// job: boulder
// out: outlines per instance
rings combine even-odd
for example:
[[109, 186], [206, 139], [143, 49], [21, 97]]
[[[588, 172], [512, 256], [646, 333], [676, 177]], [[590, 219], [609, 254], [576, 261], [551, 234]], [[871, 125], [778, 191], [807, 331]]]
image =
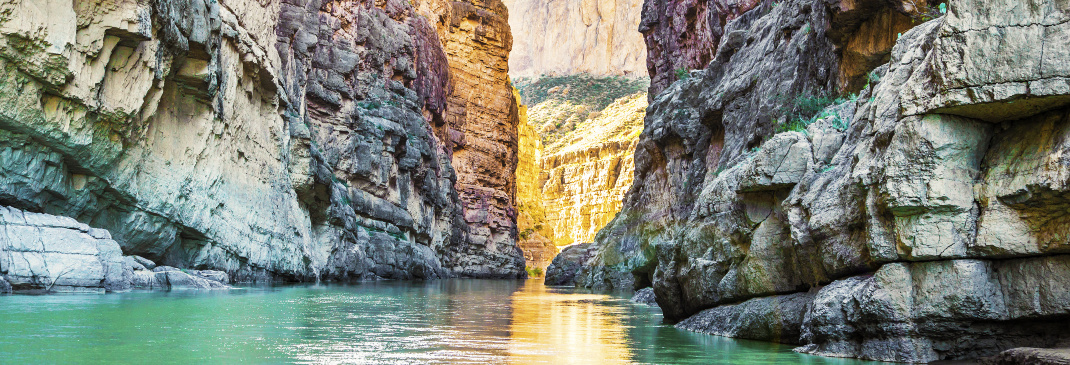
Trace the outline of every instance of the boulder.
[[121, 291], [129, 289], [129, 270], [124, 262], [120, 246], [105, 232], [95, 230], [70, 218], [22, 211], [14, 208], [0, 206], [0, 272], [13, 289], [19, 291], [66, 292], [90, 292]]
[[546, 268], [544, 283], [551, 286], [575, 285], [576, 276], [583, 265], [593, 256], [595, 247], [593, 243], [583, 243], [566, 247], [555, 257], [550, 265]]
[[631, 301], [648, 305], [654, 307], [658, 306], [653, 288], [648, 287], [636, 291], [631, 300]]

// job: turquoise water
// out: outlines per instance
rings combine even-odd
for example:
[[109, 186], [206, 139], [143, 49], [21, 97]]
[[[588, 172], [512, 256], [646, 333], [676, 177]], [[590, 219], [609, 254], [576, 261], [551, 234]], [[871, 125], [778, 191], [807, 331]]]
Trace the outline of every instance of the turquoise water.
[[218, 363], [411, 364], [454, 363], [485, 364], [619, 364], [642, 363], [671, 364], [862, 364], [858, 361], [799, 355], [791, 352], [791, 346], [736, 340], [691, 333], [663, 324], [659, 310], [631, 302], [622, 295], [545, 287], [538, 280], [514, 281], [448, 280], [422, 283], [380, 282], [358, 284], [252, 288], [222, 292], [174, 291], [98, 295], [0, 296], [0, 363]]

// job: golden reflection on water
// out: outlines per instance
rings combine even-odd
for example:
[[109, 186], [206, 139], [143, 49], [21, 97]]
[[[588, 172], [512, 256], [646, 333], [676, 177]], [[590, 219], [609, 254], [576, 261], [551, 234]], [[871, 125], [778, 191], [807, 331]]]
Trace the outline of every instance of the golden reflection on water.
[[541, 285], [525, 285], [511, 295], [512, 318], [510, 332], [509, 361], [515, 364], [547, 363], [552, 364], [607, 364], [630, 363], [634, 357], [626, 339], [626, 326], [619, 321], [621, 308], [604, 305], [605, 301], [616, 299], [607, 295], [589, 294], [563, 294]]

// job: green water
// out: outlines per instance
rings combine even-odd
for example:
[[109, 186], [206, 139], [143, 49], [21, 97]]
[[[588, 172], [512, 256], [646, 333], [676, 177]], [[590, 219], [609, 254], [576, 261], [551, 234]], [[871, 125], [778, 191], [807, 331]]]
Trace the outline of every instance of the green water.
[[141, 292], [101, 295], [0, 296], [0, 364], [45, 363], [300, 363], [413, 364], [436, 363], [510, 364], [614, 364], [637, 363], [676, 364], [862, 364], [857, 361], [824, 358], [794, 354], [789, 346], [737, 340], [690, 333], [663, 324], [659, 310], [631, 302], [624, 296], [545, 287], [538, 280], [521, 281], [450, 280], [422, 283], [381, 282], [339, 286], [307, 286], [245, 289], [222, 292]]

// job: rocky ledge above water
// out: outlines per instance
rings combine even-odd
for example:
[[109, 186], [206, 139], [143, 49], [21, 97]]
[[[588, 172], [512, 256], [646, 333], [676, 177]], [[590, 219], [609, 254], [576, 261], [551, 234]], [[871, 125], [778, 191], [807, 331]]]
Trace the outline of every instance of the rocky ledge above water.
[[82, 292], [99, 293], [125, 291], [134, 289], [157, 290], [188, 289], [231, 289], [229, 276], [225, 272], [208, 270], [183, 270], [167, 266], [158, 266], [150, 260], [137, 256], [124, 256], [118, 244], [106, 230], [93, 228], [67, 217], [27, 212], [12, 208], [0, 206], [0, 293], [21, 292], [31, 293]]

